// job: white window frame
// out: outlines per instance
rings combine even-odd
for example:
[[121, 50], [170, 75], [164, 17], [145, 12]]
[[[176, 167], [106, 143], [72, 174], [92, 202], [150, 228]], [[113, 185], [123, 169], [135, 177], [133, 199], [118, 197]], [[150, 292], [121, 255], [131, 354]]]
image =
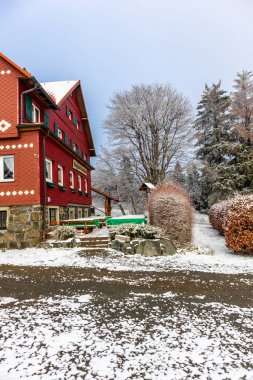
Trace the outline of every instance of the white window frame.
[[50, 168], [49, 173], [51, 178], [47, 177], [46, 178], [46, 182], [54, 183], [53, 182], [53, 164], [52, 160], [46, 158], [45, 161], [45, 166], [47, 162], [48, 163], [50, 164]]
[[78, 190], [81, 191], [82, 191], [82, 180], [81, 175], [78, 175]]
[[[32, 103], [32, 122], [36, 123], [40, 123], [40, 109]], [[34, 111], [38, 111], [38, 120], [35, 120], [35, 118], [36, 112]]]
[[84, 189], [85, 193], [88, 193], [88, 181], [85, 177], [84, 182]]
[[74, 189], [74, 172], [72, 171], [70, 171], [70, 188], [73, 189]]
[[[63, 186], [64, 184], [64, 174], [63, 167], [62, 165], [58, 165], [57, 171], [58, 175], [58, 185]], [[59, 174], [60, 171], [60, 176]]]
[[[4, 156], [0, 156], [0, 182], [13, 182], [15, 179], [15, 162], [14, 155], [2, 155]], [[4, 176], [4, 158], [13, 158], [13, 178], [9, 178], [5, 179]]]

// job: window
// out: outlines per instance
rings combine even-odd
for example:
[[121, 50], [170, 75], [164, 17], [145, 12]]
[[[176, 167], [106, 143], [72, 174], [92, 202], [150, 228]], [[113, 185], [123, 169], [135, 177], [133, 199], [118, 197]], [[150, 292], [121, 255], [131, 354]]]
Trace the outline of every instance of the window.
[[88, 193], [88, 182], [86, 178], [84, 181], [84, 187], [85, 191], [84, 189], [85, 193]]
[[54, 131], [56, 136], [62, 140], [63, 138], [63, 134], [61, 130], [57, 124], [55, 122], [54, 127]]
[[57, 207], [52, 207], [54, 208], [49, 208], [49, 221], [50, 225], [54, 225], [59, 223], [59, 208]]
[[8, 221], [8, 208], [0, 208], [0, 230], [2, 230], [7, 229]]
[[72, 113], [69, 108], [70, 107], [66, 106], [66, 113], [69, 120], [72, 120]]
[[1, 182], [5, 182], [14, 181], [14, 156], [0, 156], [0, 180]]
[[32, 106], [32, 121], [35, 123], [39, 123], [40, 121], [40, 111], [33, 103]]
[[49, 116], [45, 111], [44, 113], [44, 123], [48, 128], [49, 126]]
[[70, 188], [74, 189], [74, 175], [73, 171], [70, 171]]
[[67, 146], [68, 144], [68, 135], [65, 131], [64, 133], [64, 142]]
[[78, 175], [78, 190], [81, 191], [82, 191], [82, 182], [81, 177], [82, 176]]
[[76, 117], [74, 114], [73, 119], [73, 123], [77, 129], [78, 122]]
[[75, 152], [77, 152], [77, 146], [73, 140], [71, 138], [70, 141], [70, 148]]
[[61, 186], [63, 186], [63, 181], [64, 183], [63, 178], [63, 167], [60, 165], [58, 165], [58, 184]]
[[70, 207], [69, 210], [69, 219], [75, 219], [75, 208], [74, 207]]
[[48, 159], [45, 160], [46, 170], [46, 181], [49, 182], [53, 182], [52, 169], [52, 161]]
[[83, 214], [82, 211], [83, 209], [82, 208], [78, 208], [78, 218], [82, 218], [83, 217], [82, 214]]
[[58, 136], [62, 141], [63, 137], [63, 134], [61, 130], [59, 128], [58, 132]]
[[84, 213], [84, 217], [89, 217], [89, 212], [87, 208], [85, 208]]

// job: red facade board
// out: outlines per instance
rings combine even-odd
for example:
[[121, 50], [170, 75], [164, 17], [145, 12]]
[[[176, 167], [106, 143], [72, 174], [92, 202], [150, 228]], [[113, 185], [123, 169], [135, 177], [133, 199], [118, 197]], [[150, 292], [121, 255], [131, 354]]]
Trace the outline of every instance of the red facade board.
[[[91, 205], [91, 180], [89, 160], [90, 156], [89, 146], [75, 90], [68, 95], [58, 110], [46, 107], [39, 99], [35, 91], [29, 93], [33, 103], [40, 111], [40, 124], [35, 124], [26, 119], [25, 100], [23, 106], [23, 121], [24, 125], [20, 131], [17, 126], [20, 120], [19, 114], [21, 93], [29, 88], [23, 80], [25, 76], [9, 63], [0, 57], [0, 121], [5, 120], [12, 125], [6, 128], [0, 125], [0, 156], [13, 155], [15, 164], [15, 180], [8, 182], [0, 182], [0, 206], [31, 204], [43, 203], [45, 197], [46, 203], [50, 205], [65, 206], [71, 204]], [[46, 185], [46, 191], [44, 195], [44, 163], [43, 140], [45, 140], [45, 153], [47, 158], [53, 162], [53, 181], [56, 185], [55, 189]], [[74, 171], [76, 189], [78, 188], [77, 177], [81, 175], [82, 192], [85, 192], [85, 179], [87, 179], [88, 191], [88, 196], [79, 192], [73, 193], [70, 187], [70, 170]], [[57, 166], [62, 164], [64, 172], [64, 181], [63, 186], [67, 188], [65, 192], [58, 185]], [[66, 111], [67, 106], [78, 121], [79, 129], [75, 126], [73, 119], [69, 120]], [[73, 168], [73, 160], [78, 161], [79, 165], [86, 167], [87, 174], [80, 172], [77, 167]], [[54, 136], [55, 124], [62, 132], [62, 140]], [[49, 118], [49, 125], [48, 130], [43, 126], [45, 111]], [[71, 150], [71, 140], [79, 148], [75, 155]], [[64, 140], [65, 132], [68, 137], [68, 142]], [[87, 160], [81, 160], [84, 154]], [[78, 152], [79, 157], [75, 156]]]

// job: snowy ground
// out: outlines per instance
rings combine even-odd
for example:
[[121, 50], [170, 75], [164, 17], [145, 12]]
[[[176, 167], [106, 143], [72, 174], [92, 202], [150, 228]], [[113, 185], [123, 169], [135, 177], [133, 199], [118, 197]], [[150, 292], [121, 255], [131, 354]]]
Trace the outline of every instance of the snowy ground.
[[207, 380], [253, 380], [252, 348], [253, 264], [252, 258], [232, 255], [225, 247], [223, 239], [212, 230], [204, 217], [199, 216], [194, 232], [195, 243], [213, 251], [213, 255], [189, 253], [159, 258], [126, 257], [118, 253], [98, 253], [75, 249], [61, 250], [57, 249], [43, 250], [6, 251], [0, 253], [0, 379], [7, 380], [29, 379], [78, 380], [127, 380], [189, 380], [194, 379]]
[[[200, 247], [199, 253], [195, 251], [178, 253], [172, 257], [157, 257], [147, 258], [140, 255], [127, 256], [118, 252], [110, 252], [110, 254], [101, 256], [85, 254], [85, 250], [81, 249], [59, 249], [55, 248], [46, 250], [44, 249], [35, 249], [0, 251], [0, 264], [44, 266], [70, 266], [86, 268], [96, 268], [119, 271], [155, 271], [178, 270], [192, 270], [205, 272], [226, 273], [253, 273], [253, 257], [248, 256], [236, 255], [229, 251], [225, 246], [224, 238], [218, 234], [218, 232], [212, 229], [205, 215], [197, 215], [193, 233], [193, 241], [196, 246]], [[102, 231], [97, 229], [97, 234], [101, 236]], [[211, 251], [211, 254], [207, 254], [207, 251]]]

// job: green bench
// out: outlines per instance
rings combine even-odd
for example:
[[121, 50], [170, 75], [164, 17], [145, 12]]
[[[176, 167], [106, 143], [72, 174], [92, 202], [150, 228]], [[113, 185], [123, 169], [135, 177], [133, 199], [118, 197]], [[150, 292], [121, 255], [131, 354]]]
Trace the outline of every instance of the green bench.
[[71, 226], [76, 228], [77, 229], [83, 229], [83, 231], [87, 233], [91, 232], [94, 228], [98, 227], [97, 223], [96, 222], [92, 220], [81, 222], [79, 223], [74, 221], [68, 220], [63, 220], [59, 223], [62, 225]]

